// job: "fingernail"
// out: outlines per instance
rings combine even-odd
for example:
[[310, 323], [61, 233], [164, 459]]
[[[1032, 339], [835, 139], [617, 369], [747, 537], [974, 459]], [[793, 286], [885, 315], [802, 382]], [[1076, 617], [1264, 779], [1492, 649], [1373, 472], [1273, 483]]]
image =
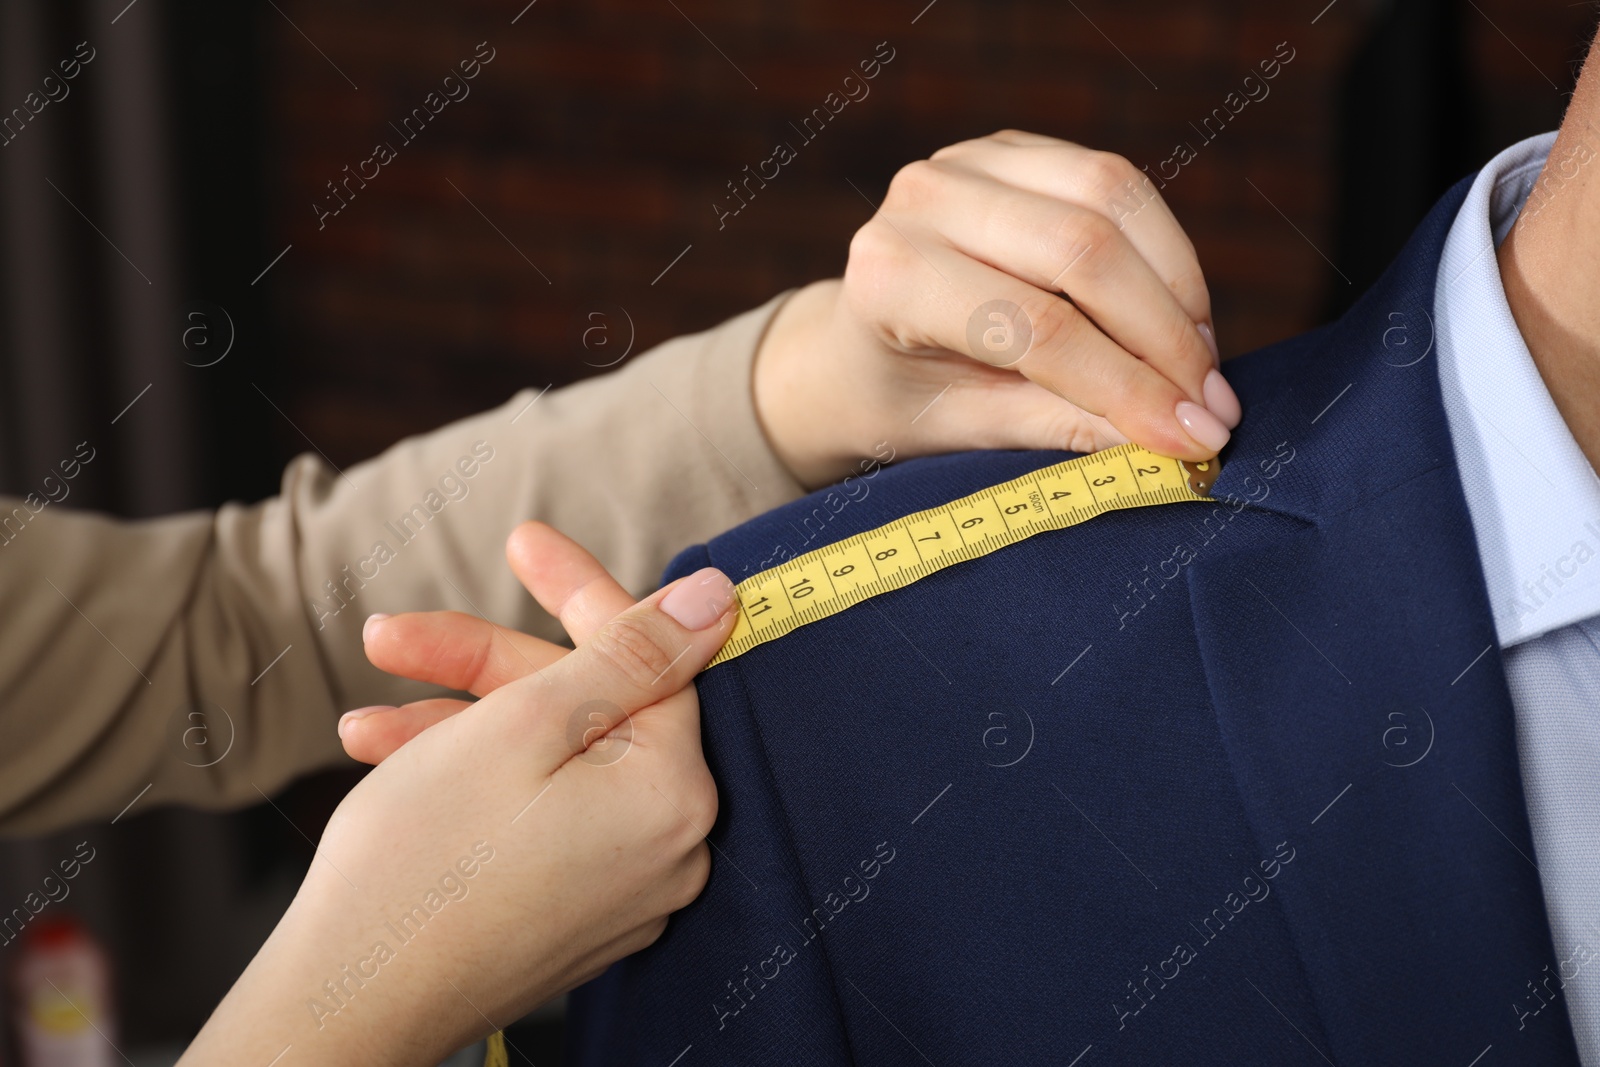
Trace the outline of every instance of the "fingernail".
[[1213, 327], [1208, 324], [1202, 323], [1197, 325], [1197, 329], [1210, 350], [1215, 364], [1220, 367], [1220, 352]]
[[710, 628], [724, 615], [733, 601], [734, 587], [727, 577], [715, 568], [704, 568], [678, 583], [660, 602], [661, 610], [689, 630], [697, 631]]
[[1241, 404], [1234, 390], [1218, 370], [1211, 370], [1203, 383], [1203, 397], [1206, 408], [1230, 429], [1238, 426], [1242, 416]]
[[375, 613], [368, 616], [363, 625], [363, 629], [362, 634], [364, 642], [371, 640], [373, 635], [373, 629], [375, 625], [391, 617], [388, 613]]
[[1229, 431], [1218, 418], [1205, 408], [1186, 400], [1176, 404], [1175, 414], [1178, 421], [1192, 439], [1205, 448], [1218, 453], [1231, 437]]
[[370, 706], [345, 712], [339, 719], [337, 731], [341, 739], [345, 736], [348, 726], [355, 721], [361, 719], [374, 712], [381, 711], [396, 710], [391, 707], [385, 706]]

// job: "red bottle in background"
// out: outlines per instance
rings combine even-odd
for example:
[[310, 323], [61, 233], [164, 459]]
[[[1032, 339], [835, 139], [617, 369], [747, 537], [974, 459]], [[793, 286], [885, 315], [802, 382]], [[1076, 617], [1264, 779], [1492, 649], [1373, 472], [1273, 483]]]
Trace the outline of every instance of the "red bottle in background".
[[115, 1028], [112, 1010], [109, 958], [77, 919], [62, 917], [40, 918], [29, 926], [19, 947], [22, 953], [10, 971], [10, 1007], [21, 1067], [111, 1067], [123, 1061], [114, 1046]]

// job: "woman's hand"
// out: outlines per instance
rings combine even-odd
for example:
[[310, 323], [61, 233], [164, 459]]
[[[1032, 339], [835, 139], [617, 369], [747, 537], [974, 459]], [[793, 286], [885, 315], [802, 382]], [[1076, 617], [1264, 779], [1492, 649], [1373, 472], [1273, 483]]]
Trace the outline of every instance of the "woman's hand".
[[[368, 660], [389, 674], [483, 697], [570, 654], [571, 650], [454, 610], [371, 616], [364, 626], [363, 637]], [[584, 645], [634, 602], [594, 557], [552, 527], [538, 522], [525, 522], [513, 530], [506, 543], [506, 556], [512, 572], [545, 610], [556, 617], [576, 644]], [[339, 736], [348, 755], [361, 762], [377, 764], [430, 726], [473, 706], [475, 702], [433, 697], [398, 707], [368, 707], [345, 713], [338, 725]], [[596, 746], [612, 743], [604, 736], [594, 739]]]
[[837, 480], [884, 441], [902, 457], [968, 448], [1044, 448], [1091, 451], [1130, 439], [1161, 454], [1196, 460], [1216, 455], [1240, 419], [1240, 404], [1219, 371], [1208, 292], [1192, 245], [1147, 177], [1121, 157], [1050, 138], [1010, 130], [944, 149], [898, 172], [880, 209], [854, 237], [844, 279], [817, 283], [796, 294], [778, 313], [758, 354], [753, 378], [757, 410], [777, 454], [803, 484], [813, 488]]
[[[716, 792], [701, 752], [694, 677], [726, 640], [735, 619], [732, 583], [708, 568], [635, 604], [588, 553], [549, 528], [527, 523], [512, 536], [513, 559], [538, 557], [536, 568], [520, 571], [535, 596], [561, 619], [580, 646], [573, 652], [463, 616], [396, 616], [378, 628], [411, 635], [427, 660], [416, 674], [492, 695], [450, 715], [410, 718], [406, 736], [430, 728], [393, 753], [344, 799], [325, 829], [307, 878], [282, 921], [189, 1050], [184, 1062], [266, 1064], [291, 1044], [295, 1063], [397, 1063], [429, 1065], [657, 939], [670, 913], [692, 900], [704, 885], [710, 863], [704, 837], [716, 817]], [[416, 707], [366, 715], [373, 724], [399, 725]], [[364, 744], [359, 716], [344, 723], [348, 743]]]

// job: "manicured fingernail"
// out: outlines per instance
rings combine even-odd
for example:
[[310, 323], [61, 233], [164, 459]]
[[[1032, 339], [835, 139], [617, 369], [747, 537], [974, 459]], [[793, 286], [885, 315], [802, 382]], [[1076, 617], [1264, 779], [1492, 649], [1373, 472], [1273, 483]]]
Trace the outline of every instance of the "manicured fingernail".
[[391, 617], [388, 613], [373, 613], [364, 621], [362, 634], [364, 642], [372, 640], [374, 627], [379, 623]]
[[1220, 367], [1220, 352], [1213, 327], [1208, 324], [1202, 323], [1197, 325], [1197, 329], [1210, 350], [1215, 364]]
[[1229, 431], [1218, 418], [1205, 408], [1186, 400], [1176, 404], [1175, 414], [1178, 421], [1192, 439], [1204, 448], [1217, 452], [1231, 439]]
[[733, 601], [734, 587], [727, 577], [715, 568], [705, 568], [679, 582], [660, 602], [661, 610], [689, 630], [697, 631], [710, 628], [724, 615]]
[[1203, 396], [1206, 408], [1230, 429], [1237, 427], [1242, 417], [1242, 410], [1240, 402], [1235, 392], [1218, 370], [1211, 370], [1203, 383]]
[[349, 724], [365, 717], [373, 712], [395, 710], [394, 708], [387, 706], [371, 706], [349, 711], [343, 714], [338, 722], [337, 731], [342, 739], [345, 735]]

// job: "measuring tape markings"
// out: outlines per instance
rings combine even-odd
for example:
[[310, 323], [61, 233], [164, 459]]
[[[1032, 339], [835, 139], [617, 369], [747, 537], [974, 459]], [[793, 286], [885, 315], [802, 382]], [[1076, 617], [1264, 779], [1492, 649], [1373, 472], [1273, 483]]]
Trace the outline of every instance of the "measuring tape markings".
[[1110, 511], [1170, 503], [1206, 501], [1221, 467], [1217, 460], [1196, 463], [1175, 460], [1129, 444], [1059, 463], [936, 507], [921, 511], [799, 556], [736, 584], [740, 616], [728, 640], [708, 666], [719, 665], [801, 626], [827, 618], [872, 597], [903, 588], [944, 568], [974, 559], [1043, 532], [1070, 527]]

